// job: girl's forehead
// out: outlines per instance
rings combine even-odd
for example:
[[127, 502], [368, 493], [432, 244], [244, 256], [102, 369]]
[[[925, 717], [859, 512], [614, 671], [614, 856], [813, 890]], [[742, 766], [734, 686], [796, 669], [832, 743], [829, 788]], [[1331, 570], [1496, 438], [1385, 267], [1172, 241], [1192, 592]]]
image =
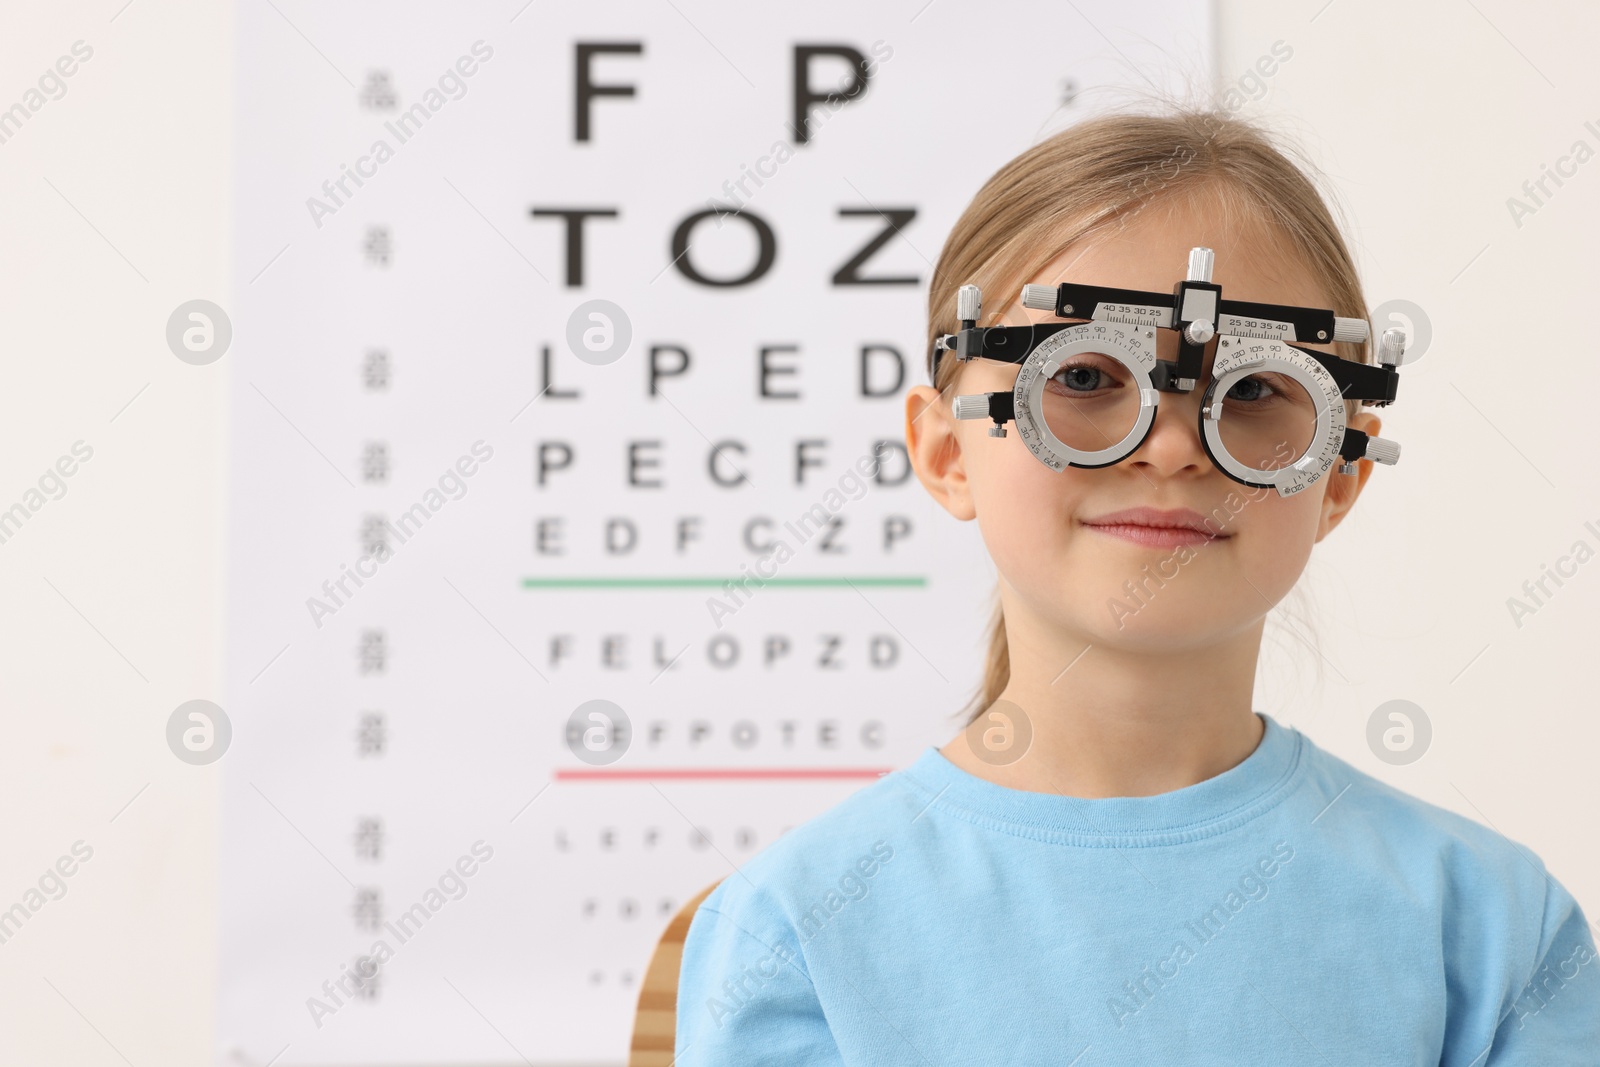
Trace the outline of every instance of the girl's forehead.
[[[1307, 264], [1296, 257], [1287, 236], [1253, 234], [1235, 227], [1231, 234], [1203, 226], [1184, 229], [1151, 225], [1141, 231], [1131, 227], [1092, 234], [1072, 243], [1033, 276], [1019, 280], [1002, 300], [984, 301], [986, 317], [1016, 325], [1060, 320], [1047, 310], [1025, 308], [1020, 301], [1023, 283], [1054, 285], [1066, 282], [1170, 294], [1177, 283], [1186, 277], [1189, 251], [1196, 246], [1211, 248], [1215, 254], [1212, 281], [1221, 286], [1223, 299], [1331, 309], [1330, 298]], [[1176, 357], [1177, 336], [1169, 330], [1158, 330], [1158, 356], [1169, 360]], [[1332, 342], [1300, 342], [1302, 347], [1329, 352], [1336, 351]], [[1215, 340], [1206, 347], [1206, 364], [1209, 368], [1215, 348]]]
[[1206, 212], [1189, 200], [1164, 208], [1150, 207], [1124, 216], [1068, 244], [1028, 281], [1046, 285], [1068, 282], [1168, 293], [1186, 275], [1189, 250], [1197, 246], [1211, 248], [1215, 255], [1212, 280], [1222, 287], [1225, 299], [1321, 307], [1328, 306], [1326, 292], [1316, 279], [1313, 269], [1285, 231], [1235, 210]]

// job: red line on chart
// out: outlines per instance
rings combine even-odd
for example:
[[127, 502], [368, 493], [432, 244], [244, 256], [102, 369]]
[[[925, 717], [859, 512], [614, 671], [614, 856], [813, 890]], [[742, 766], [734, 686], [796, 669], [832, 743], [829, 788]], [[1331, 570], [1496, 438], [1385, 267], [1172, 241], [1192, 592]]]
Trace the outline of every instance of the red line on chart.
[[583, 768], [583, 769], [555, 769], [554, 778], [559, 781], [582, 780], [643, 780], [647, 779], [714, 780], [876, 779], [891, 772], [892, 768], [780, 768], [758, 769], [702, 768], [657, 768], [641, 769]]

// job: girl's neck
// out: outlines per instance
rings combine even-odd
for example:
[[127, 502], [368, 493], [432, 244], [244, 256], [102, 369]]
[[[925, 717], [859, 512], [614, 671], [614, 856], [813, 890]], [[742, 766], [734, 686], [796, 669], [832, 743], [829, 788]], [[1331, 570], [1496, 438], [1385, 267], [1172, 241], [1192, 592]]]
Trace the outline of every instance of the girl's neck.
[[1011, 678], [999, 699], [1016, 707], [997, 706], [996, 711], [1025, 714], [1033, 738], [1021, 758], [999, 765], [973, 754], [964, 731], [940, 749], [943, 755], [968, 773], [1010, 788], [1088, 798], [1156, 795], [1196, 784], [1234, 767], [1256, 750], [1265, 727], [1252, 708], [1254, 678], [1264, 619], [1253, 628], [1204, 646], [1162, 653], [1080, 643], [1068, 654], [1053, 640], [1047, 647], [1028, 641], [1008, 627]]

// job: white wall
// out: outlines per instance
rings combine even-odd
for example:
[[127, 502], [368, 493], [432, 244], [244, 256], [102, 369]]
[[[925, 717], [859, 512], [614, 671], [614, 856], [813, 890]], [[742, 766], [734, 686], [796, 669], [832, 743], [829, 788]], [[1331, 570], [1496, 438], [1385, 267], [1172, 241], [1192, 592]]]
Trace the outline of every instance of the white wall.
[[[1402, 371], [1401, 401], [1384, 413], [1385, 433], [1404, 445], [1399, 466], [1375, 471], [1357, 511], [1314, 555], [1309, 581], [1326, 679], [1316, 699], [1285, 714], [1325, 747], [1409, 791], [1486, 823], [1535, 851], [1593, 915], [1600, 907], [1600, 867], [1591, 820], [1600, 805], [1600, 781], [1593, 772], [1600, 704], [1591, 673], [1600, 626], [1600, 565], [1584, 565], [1518, 627], [1506, 602], [1581, 541], [1600, 547], [1600, 483], [1594, 469], [1595, 421], [1587, 388], [1594, 345], [1579, 326], [1556, 325], [1594, 306], [1595, 238], [1600, 235], [1600, 162], [1562, 164], [1570, 174], [1534, 212], [1516, 219], [1506, 203], [1584, 139], [1590, 156], [1600, 149], [1599, 75], [1585, 47], [1600, 11], [1576, 2], [1515, 5], [1492, 0], [1387, 4], [1340, 0], [1291, 3], [1222, 2], [1220, 71], [1242, 73], [1278, 38], [1295, 50], [1274, 75], [1263, 105], [1319, 159], [1348, 210], [1370, 306], [1405, 297], [1424, 307], [1435, 329], [1430, 350]], [[1435, 728], [1431, 751], [1411, 766], [1388, 767], [1370, 756], [1365, 739], [1366, 718], [1381, 702], [1409, 699], [1425, 709]]]
[[94, 453], [67, 481], [67, 494], [45, 506], [0, 551], [0, 692], [7, 732], [0, 750], [0, 809], [8, 813], [0, 859], [0, 897], [8, 907], [80, 838], [94, 854], [67, 882], [69, 888], [0, 948], [0, 989], [9, 1023], [0, 1030], [0, 1062], [46, 1064], [196, 1064], [208, 1062], [215, 913], [215, 774], [178, 763], [164, 745], [164, 721], [179, 702], [214, 694], [220, 681], [224, 378], [178, 362], [164, 344], [165, 318], [180, 302], [226, 290], [231, 7], [215, 0], [144, 0], [65, 4], [8, 0], [0, 17], [0, 98], [8, 108], [80, 39], [94, 54], [0, 151], [0, 354], [4, 362], [0, 497], [8, 508], [80, 438]]
[[[164, 347], [164, 321], [177, 303], [227, 292], [231, 10], [217, 0], [107, 0], [75, 5], [7, 0], [0, 37], [0, 106], [8, 106], [80, 38], [94, 54], [0, 152], [0, 351], [4, 363], [0, 506], [9, 506], [80, 438], [95, 452], [0, 554], [0, 691], [7, 731], [0, 753], [0, 808], [9, 813], [0, 860], [0, 907], [9, 906], [79, 839], [95, 850], [53, 901], [0, 949], [0, 1062], [195, 1065], [210, 1062], [214, 947], [216, 775], [174, 761], [162, 740], [165, 719], [179, 702], [219, 693], [225, 378], [178, 362]], [[1430, 352], [1404, 372], [1403, 400], [1385, 420], [1406, 451], [1399, 467], [1375, 473], [1358, 513], [1318, 551], [1310, 582], [1325, 681], [1314, 686], [1317, 656], [1278, 632], [1262, 703], [1337, 753], [1419, 795], [1488, 823], [1537, 851], [1594, 915], [1600, 914], [1600, 859], [1594, 851], [1596, 700], [1589, 677], [1600, 615], [1600, 563], [1586, 567], [1517, 630], [1505, 601], [1600, 521], [1587, 336], [1559, 319], [1594, 306], [1600, 163], [1586, 164], [1517, 228], [1505, 202], [1581, 138], [1600, 147], [1600, 77], [1588, 52], [1600, 14], [1574, 0], [1531, 7], [1498, 0], [1431, 2], [1220, 0], [1220, 69], [1238, 78], [1280, 38], [1294, 49], [1247, 110], [1295, 131], [1328, 172], [1349, 212], [1371, 303], [1403, 296], [1427, 309], [1436, 331]], [[1434, 722], [1433, 750], [1413, 766], [1387, 768], [1365, 750], [1366, 715], [1392, 697], [1418, 702]]]

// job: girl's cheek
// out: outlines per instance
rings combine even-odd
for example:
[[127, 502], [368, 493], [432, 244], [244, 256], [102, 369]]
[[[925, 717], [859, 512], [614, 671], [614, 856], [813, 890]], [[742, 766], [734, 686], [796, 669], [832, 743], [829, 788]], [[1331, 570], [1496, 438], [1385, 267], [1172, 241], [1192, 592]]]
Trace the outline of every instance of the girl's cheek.
[[1265, 571], [1282, 576], [1290, 585], [1297, 579], [1309, 559], [1314, 542], [1320, 513], [1319, 500], [1306, 492], [1290, 498], [1279, 498], [1274, 491], [1264, 502], [1252, 504], [1241, 517], [1244, 536], [1240, 546], [1247, 549], [1253, 563]]
[[1047, 521], [1051, 506], [1069, 488], [1062, 481], [1070, 475], [1053, 471], [1032, 455], [1011, 430], [1006, 438], [991, 438], [983, 428], [962, 445], [971, 459], [968, 476], [975, 492], [984, 494], [978, 504], [1012, 513], [1032, 513]]
[[1084, 472], [1073, 471], [1057, 472], [1045, 466], [1013, 438], [997, 439], [980, 434], [976, 447], [993, 446], [982, 458], [969, 465], [969, 480], [980, 527], [995, 563], [1005, 570], [1028, 569], [1053, 555], [1043, 550], [1060, 543], [1078, 512]]

